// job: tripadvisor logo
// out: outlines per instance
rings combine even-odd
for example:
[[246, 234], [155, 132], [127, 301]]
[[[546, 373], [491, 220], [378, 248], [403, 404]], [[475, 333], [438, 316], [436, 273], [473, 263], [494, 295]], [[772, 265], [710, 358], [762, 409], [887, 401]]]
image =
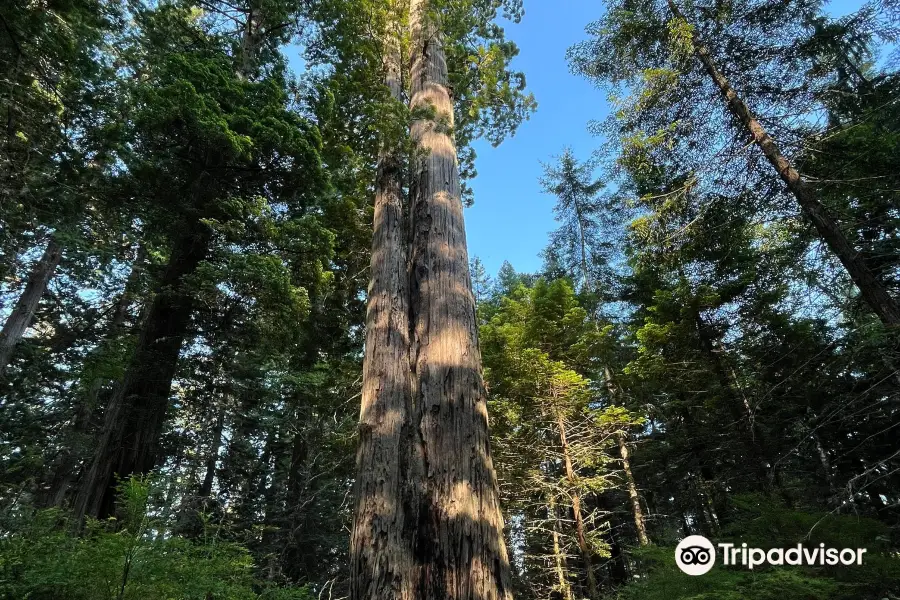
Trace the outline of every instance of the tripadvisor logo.
[[[766, 550], [759, 548], [753, 548], [744, 543], [738, 546], [732, 543], [718, 543], [718, 547], [721, 551], [722, 564], [728, 566], [743, 566], [751, 570], [760, 565], [799, 565], [832, 566], [840, 564], [845, 565], [862, 565], [862, 555], [868, 551], [863, 548], [847, 549], [826, 548], [824, 544], [820, 544], [816, 547], [808, 548], [800, 544], [790, 548], [774, 548]], [[703, 536], [693, 535], [685, 538], [676, 546], [675, 555], [676, 564], [683, 572], [691, 576], [702, 575], [711, 570], [716, 561], [716, 551], [712, 543]]]
[[676, 563], [681, 570], [687, 574], [693, 576], [706, 574], [712, 568], [715, 562], [715, 550], [712, 543], [705, 537], [697, 535], [693, 535], [685, 538], [676, 546], [675, 555]]

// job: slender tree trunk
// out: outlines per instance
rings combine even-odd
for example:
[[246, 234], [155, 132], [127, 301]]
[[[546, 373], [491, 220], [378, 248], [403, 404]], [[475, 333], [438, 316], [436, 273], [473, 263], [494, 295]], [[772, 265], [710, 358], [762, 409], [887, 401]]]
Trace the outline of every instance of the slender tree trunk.
[[[277, 478], [278, 464], [277, 456], [280, 449], [280, 433], [275, 429], [267, 434], [262, 453], [259, 457], [254, 469], [249, 473], [241, 495], [243, 513], [247, 528], [255, 522], [256, 518], [252, 513], [258, 499], [262, 499], [262, 503], [265, 509], [264, 525], [271, 525], [274, 520], [271, 498], [276, 486], [267, 484], [269, 469], [272, 467], [273, 479]], [[273, 455], [277, 457], [272, 461]], [[270, 468], [270, 462], [274, 463]]]
[[62, 248], [52, 235], [42, 256], [34, 265], [30, 273], [25, 287], [22, 293], [0, 332], [0, 376], [2, 376], [12, 357], [16, 346], [30, 325], [41, 298], [44, 294], [51, 278], [62, 257]]
[[713, 500], [713, 495], [711, 482], [700, 478], [700, 493], [702, 505], [701, 510], [707, 518], [705, 519], [709, 529], [709, 533], [717, 536], [720, 531], [720, 521], [719, 516], [715, 508], [715, 504]]
[[[156, 540], [163, 540], [171, 530], [167, 526], [172, 515], [179, 481], [178, 475], [184, 456], [183, 449], [180, 444], [175, 457], [172, 471], [173, 475], [169, 479], [164, 498], [162, 514], [160, 520], [163, 525], [160, 529]], [[176, 521], [175, 527], [178, 527]]]
[[567, 439], [565, 422], [563, 416], [562, 411], [557, 408], [556, 415], [559, 437], [565, 465], [566, 477], [570, 487], [569, 494], [571, 499], [576, 531], [576, 538], [585, 568], [587, 579], [589, 598], [594, 599], [598, 598], [598, 588], [592, 560], [592, 552], [587, 541], [586, 530], [582, 512], [580, 495], [577, 488], [577, 479], [574, 468]]
[[623, 544], [619, 542], [619, 533], [625, 525], [621, 518], [618, 501], [612, 494], [602, 493], [597, 496], [596, 500], [597, 508], [605, 513], [605, 521], [595, 530], [609, 547], [610, 556], [599, 562], [601, 577], [598, 583], [601, 590], [607, 590], [626, 583], [630, 578], [630, 567]]
[[[204, 476], [196, 490], [196, 494], [191, 494], [190, 490], [196, 483], [196, 466], [193, 467], [192, 472], [183, 486], [189, 492], [183, 495], [178, 517], [172, 528], [172, 533], [185, 537], [196, 537], [204, 533], [203, 529], [204, 525], [200, 517], [204, 513], [210, 513], [215, 507], [216, 503], [212, 496], [212, 491], [217, 469], [219, 454], [221, 448], [226, 412], [226, 405], [223, 401], [217, 410], [210, 437], [209, 448], [204, 465]], [[202, 444], [198, 444], [197, 455], [202, 453]], [[216, 386], [211, 384], [212, 391], [215, 392]]]
[[[418, 596], [412, 532], [416, 524], [410, 521], [410, 512], [418, 509], [418, 501], [411, 498], [408, 464], [413, 439], [411, 381], [409, 346], [410, 323], [407, 254], [402, 187], [402, 149], [383, 139], [377, 167], [370, 280], [368, 298], [362, 396], [356, 469], [354, 522], [350, 545], [351, 600], [416, 600]], [[396, 33], [388, 31], [385, 37], [383, 63], [386, 85], [393, 99], [399, 102], [402, 98], [400, 42]]]
[[91, 383], [84, 398], [80, 403], [57, 465], [50, 480], [50, 485], [46, 495], [40, 505], [47, 507], [53, 506], [62, 508], [66, 502], [66, 498], [72, 486], [76, 482], [79, 472], [76, 468], [79, 460], [85, 452], [84, 439], [88, 434], [91, 422], [102, 385], [103, 379], [95, 378]]
[[[886, 326], [900, 326], [900, 305], [865, 262], [860, 252], [853, 247], [838, 225], [818, 198], [816, 193], [782, 153], [775, 141], [762, 126], [716, 65], [707, 47], [703, 43], [695, 32], [693, 38], [694, 53], [701, 62], [712, 80], [722, 93], [730, 111], [742, 124], [794, 196], [804, 213], [811, 222], [821, 238], [840, 261], [859, 290], [865, 301]], [[673, 0], [666, 0], [674, 18], [685, 19]]]
[[[619, 432], [616, 437], [626, 482], [633, 516], [640, 544], [645, 547], [651, 543], [647, 533], [646, 524], [635, 479], [631, 468], [630, 459], [627, 443], [627, 433]], [[604, 372], [607, 388], [614, 403], [618, 396], [618, 392], [612, 379], [612, 373], [608, 366], [604, 366]]]
[[211, 441], [209, 454], [206, 461], [206, 469], [203, 481], [200, 486], [198, 495], [202, 499], [208, 499], [211, 495], [215, 477], [224, 426], [226, 407], [223, 405], [218, 412], [211, 436]]
[[565, 555], [563, 554], [560, 542], [560, 521], [555, 499], [555, 495], [551, 493], [549, 498], [548, 515], [552, 522], [552, 541], [555, 566], [560, 592], [564, 600], [573, 600], [572, 590], [567, 577], [566, 560]]
[[[613, 586], [618, 586], [623, 585], [628, 582], [631, 577], [631, 570], [635, 567], [630, 567], [622, 544], [619, 543], [614, 532], [615, 528], [615, 523], [610, 523], [612, 528], [608, 534], [608, 543], [610, 547], [610, 557], [608, 560], [608, 567], [609, 583]], [[637, 573], [640, 566], [636, 565]]]
[[685, 537], [692, 535], [692, 530], [689, 523], [688, 524], [687, 514], [681, 511], [681, 521], [682, 531]]
[[636, 484], [631, 468], [628, 448], [625, 434], [620, 432], [616, 436], [626, 480], [633, 516], [639, 540], [641, 546], [646, 546], [650, 544], [650, 540], [647, 533], [645, 521]]
[[711, 336], [698, 310], [695, 315], [697, 329], [702, 348], [711, 362], [723, 388], [731, 397], [729, 407], [738, 422], [746, 419], [747, 425], [746, 432], [747, 438], [746, 443], [750, 457], [758, 459], [761, 480], [768, 486], [775, 489], [788, 507], [793, 506], [794, 501], [784, 484], [781, 471], [778, 467], [774, 444], [764, 430], [758, 427], [752, 407], [734, 369], [727, 365], [727, 352], [721, 345], [720, 341]]
[[[290, 476], [291, 460], [285, 460], [289, 455], [289, 447], [293, 442], [288, 433], [289, 426], [285, 425], [272, 434], [266, 442], [271, 442], [268, 453], [274, 458], [271, 470], [266, 469], [267, 461], [261, 463], [257, 496], [261, 496], [264, 509], [263, 520], [264, 529], [258, 551], [267, 554], [266, 576], [268, 580], [274, 581], [281, 576], [280, 548], [284, 546], [285, 535], [290, 535], [288, 508], [284, 501], [286, 496], [282, 492], [287, 488]], [[271, 484], [269, 475], [271, 472]]]
[[[838, 492], [838, 488], [834, 478], [832, 466], [827, 451], [821, 441], [821, 440], [814, 427], [808, 427], [809, 434], [814, 443], [819, 461], [821, 465], [823, 474], [831, 494], [836, 498]], [[816, 418], [815, 414], [810, 411], [812, 419], [815, 420]]]
[[836, 490], [834, 479], [830, 462], [828, 455], [821, 442], [817, 434], [814, 431], [811, 435], [815, 443], [818, 455], [829, 489], [834, 493]]
[[412, 365], [414, 372], [414, 393], [425, 488], [417, 526], [417, 557], [423, 566], [419, 600], [511, 600], [510, 566], [504, 541], [498, 484], [489, 449], [487, 407], [465, 235], [456, 149], [452, 134], [454, 108], [448, 85], [448, 74], [438, 16], [429, 10], [428, 0], [411, 0], [411, 108], [414, 114], [429, 110], [428, 116], [421, 116], [411, 125], [411, 136], [418, 152], [412, 202], [411, 313], [413, 321]]
[[196, 219], [187, 227], [176, 243], [156, 295], [149, 308], [132, 359], [121, 384], [117, 386], [109, 404], [93, 461], [82, 482], [75, 503], [75, 512], [78, 517], [88, 516], [103, 517], [114, 514], [116, 478], [126, 478], [133, 474], [145, 474], [155, 467], [157, 446], [167, 411], [171, 386], [181, 349], [188, 332], [192, 309], [191, 295], [184, 289], [184, 277], [194, 272], [207, 253], [211, 232]]
[[238, 66], [237, 73], [241, 79], [249, 78], [257, 66], [257, 61], [259, 53], [259, 47], [265, 35], [263, 30], [264, 20], [264, 12], [258, 3], [251, 2], [245, 18], [238, 58], [240, 62]]

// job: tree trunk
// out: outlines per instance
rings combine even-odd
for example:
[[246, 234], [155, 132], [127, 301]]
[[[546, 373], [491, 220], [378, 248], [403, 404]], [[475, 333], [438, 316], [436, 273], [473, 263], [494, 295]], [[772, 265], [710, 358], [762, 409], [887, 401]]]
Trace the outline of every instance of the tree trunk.
[[681, 523], [683, 535], [687, 537], [693, 534], [692, 529], [688, 521], [687, 514], [681, 511]]
[[576, 530], [576, 538], [586, 572], [589, 598], [598, 599], [598, 589], [591, 556], [592, 552], [587, 541], [586, 530], [582, 514], [580, 494], [577, 489], [577, 479], [569, 450], [564, 419], [561, 411], [557, 407], [556, 415], [559, 437], [565, 465], [566, 477], [570, 487], [569, 494], [571, 500]]
[[[814, 443], [817, 452], [817, 456], [821, 465], [823, 474], [833, 499], [837, 499], [838, 489], [834, 477], [832, 466], [827, 451], [821, 441], [821, 440], [814, 427], [808, 427], [809, 434]], [[811, 415], [815, 420], [815, 414]]]
[[185, 454], [183, 448], [180, 444], [174, 458], [172, 473], [168, 480], [168, 484], [165, 492], [161, 516], [159, 520], [162, 526], [158, 528], [156, 539], [158, 542], [164, 539], [170, 534], [176, 534], [177, 526], [177, 518], [175, 524], [170, 528], [169, 523], [171, 519], [179, 485], [179, 472]]
[[412, 359], [417, 431], [421, 438], [424, 493], [417, 525], [417, 558], [423, 566], [419, 600], [511, 600], [510, 566], [505, 546], [497, 480], [489, 449], [487, 407], [465, 235], [456, 149], [452, 134], [454, 108], [448, 85], [448, 74], [438, 17], [425, 0], [411, 1], [411, 110], [420, 117], [411, 124], [411, 136], [418, 152], [412, 199], [411, 313], [413, 321]]
[[[205, 525], [201, 516], [207, 514], [214, 513], [217, 507], [217, 503], [212, 497], [212, 491], [217, 469], [219, 454], [221, 447], [226, 414], [226, 403], [222, 402], [216, 412], [210, 437], [209, 447], [204, 464], [204, 477], [197, 487], [195, 495], [189, 491], [196, 485], [197, 464], [193, 465], [190, 473], [186, 480], [181, 482], [182, 489], [187, 491], [182, 497], [178, 517], [172, 527], [172, 534], [188, 538], [197, 537], [205, 533], [204, 529]], [[196, 449], [196, 453], [199, 457], [203, 453], [201, 441]], [[211, 385], [214, 394], [217, 386]]]
[[198, 494], [201, 499], [206, 499], [211, 496], [218, 460], [224, 426], [226, 409], [224, 403], [219, 411], [212, 431], [210, 449], [205, 465], [206, 471], [202, 482], [199, 488]]
[[[707, 47], [703, 43], [695, 32], [693, 38], [694, 52], [725, 99], [729, 110], [743, 125], [761, 151], [780, 176], [821, 238], [840, 261], [859, 290], [865, 301], [886, 326], [900, 326], [900, 303], [892, 297], [885, 286], [867, 265], [858, 251], [854, 249], [838, 225], [818, 198], [816, 193], [781, 152], [776, 142], [763, 127], [717, 67]], [[673, 0], [666, 0], [674, 18], [685, 19]]]
[[549, 500], [548, 515], [552, 522], [552, 540], [556, 574], [558, 579], [558, 583], [563, 600], [573, 600], [572, 590], [567, 577], [567, 573], [565, 556], [562, 552], [560, 541], [560, 521], [554, 494], [551, 492]]
[[114, 514], [116, 479], [149, 472], [156, 464], [156, 452], [169, 402], [170, 391], [182, 345], [188, 332], [192, 309], [192, 298], [184, 288], [184, 278], [193, 273], [207, 254], [211, 233], [201, 222], [194, 220], [175, 243], [167, 268], [148, 311], [130, 364], [121, 383], [116, 388], [106, 413], [103, 429], [97, 441], [97, 449], [91, 465], [82, 481], [75, 503], [75, 513], [80, 518], [84, 516], [106, 517]]
[[62, 248], [52, 235], [42, 256], [34, 265], [28, 277], [26, 286], [0, 332], [0, 376], [2, 376], [12, 357], [15, 347], [31, 323], [40, 300], [43, 295], [52, 276], [62, 257]]
[[[368, 294], [363, 381], [356, 469], [354, 522], [350, 545], [351, 600], [414, 600], [418, 598], [413, 542], [414, 523], [408, 513], [418, 508], [418, 502], [410, 497], [408, 466], [412, 440], [412, 406], [409, 343], [409, 287], [402, 189], [402, 149], [382, 139], [377, 167], [370, 280]], [[391, 31], [385, 37], [383, 59], [386, 85], [393, 99], [399, 102], [402, 98], [400, 41]]]
[[639, 540], [641, 546], [646, 546], [650, 544], [649, 536], [647, 534], [645, 521], [635, 481], [630, 464], [630, 460], [626, 437], [624, 433], [618, 432], [616, 436], [623, 468], [625, 474], [632, 511], [633, 516]]
[[[646, 525], [635, 480], [630, 463], [630, 458], [627, 443], [627, 433], [619, 432], [616, 437], [624, 472], [626, 477], [626, 482], [634, 520], [640, 545], [645, 546], [650, 545], [650, 540], [646, 530]], [[607, 388], [614, 403], [618, 395], [615, 385], [612, 380], [612, 373], [608, 366], [604, 366], [604, 372]]]
[[701, 477], [700, 481], [701, 511], [704, 515], [708, 528], [707, 533], [713, 536], [717, 536], [720, 531], [720, 521], [713, 499], [712, 482], [705, 480]]
[[259, 3], [250, 3], [244, 23], [239, 50], [237, 73], [242, 80], [248, 79], [256, 68], [260, 45], [265, 35], [263, 30], [264, 20], [264, 12], [260, 6], [253, 6]]
[[[99, 395], [106, 380], [97, 376], [91, 382], [79, 405], [68, 437], [69, 441], [65, 443], [51, 482], [44, 505], [49, 506], [63, 507], [67, 496], [78, 475], [77, 466], [86, 453], [84, 445], [91, 428], [94, 415], [99, 403]], [[138, 288], [146, 254], [144, 247], [139, 246], [132, 269], [114, 308], [105, 339], [106, 343], [114, 342], [123, 332], [123, 326], [133, 298]]]

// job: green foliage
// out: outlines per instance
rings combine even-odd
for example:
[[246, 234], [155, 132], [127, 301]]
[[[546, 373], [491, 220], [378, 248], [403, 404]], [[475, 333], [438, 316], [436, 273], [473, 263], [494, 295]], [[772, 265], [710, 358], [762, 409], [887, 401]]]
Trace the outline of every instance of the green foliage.
[[578, 288], [584, 293], [599, 296], [594, 300], [611, 300], [619, 283], [618, 248], [621, 244], [622, 221], [626, 218], [628, 211], [618, 196], [605, 190], [605, 183], [592, 175], [597, 167], [596, 161], [579, 162], [570, 149], [566, 149], [555, 165], [544, 165], [544, 173], [541, 182], [544, 191], [556, 197], [554, 210], [555, 220], [561, 225], [551, 235], [547, 248], [544, 252], [544, 271], [557, 277], [568, 276], [579, 283]]
[[148, 481], [132, 478], [120, 484], [119, 519], [106, 522], [91, 521], [80, 536], [73, 531], [74, 524], [64, 512], [52, 509], [21, 516], [5, 524], [6, 534], [0, 544], [0, 597], [12, 599], [122, 600], [148, 598], [179, 600], [205, 600], [212, 598], [227, 600], [252, 600], [256, 599], [301, 600], [310, 598], [307, 589], [267, 589], [267, 583], [254, 579], [252, 558], [246, 548], [222, 539], [213, 528], [194, 541], [174, 536], [159, 527], [159, 522], [149, 511], [150, 486]]
[[[605, 515], [594, 507], [596, 499], [616, 486], [612, 454], [617, 437], [643, 421], [625, 408], [611, 405], [609, 398], [586, 375], [593, 375], [608, 329], [600, 330], [580, 303], [569, 281], [537, 279], [529, 285], [515, 282], [514, 273], [500, 277], [515, 287], [495, 289], [494, 295], [480, 309], [485, 320], [480, 329], [486, 381], [490, 390], [490, 412], [492, 420], [492, 449], [507, 513], [511, 515], [521, 541], [519, 561], [523, 573], [534, 572], [528, 582], [539, 595], [557, 588], [558, 576], [548, 577], [548, 565], [567, 553], [580, 553], [572, 523], [559, 517], [571, 510], [576, 497], [580, 517], [587, 524], [583, 535], [590, 553], [598, 558], [609, 558], [611, 551]], [[573, 557], [563, 576], [575, 583], [584, 574], [582, 561]], [[558, 552], [550, 541], [549, 531], [556, 531], [562, 548]]]
[[748, 598], [774, 600], [787, 597], [806, 598], [812, 600], [831, 600], [859, 598], [853, 594], [858, 590], [843, 590], [836, 582], [822, 579], [814, 574], [800, 572], [795, 569], [777, 568], [765, 571], [755, 571], [751, 573], [716, 567], [704, 576], [691, 577], [681, 572], [675, 564], [673, 547], [654, 547], [636, 551], [635, 556], [649, 571], [647, 578], [627, 586], [616, 597], [625, 600], [637, 599], [648, 600], [676, 599], [681, 600], [712, 600], [716, 599], [741, 600]]
[[634, 557], [648, 574], [645, 578], [626, 587], [615, 597], [623, 599], [673, 598], [688, 600], [704, 600], [716, 598], [764, 598], [773, 600], [790, 597], [807, 598], [819, 600], [844, 600], [889, 597], [897, 593], [900, 580], [900, 558], [888, 550], [886, 526], [874, 520], [847, 515], [806, 512], [780, 507], [757, 495], [746, 495], [733, 499], [739, 516], [712, 542], [725, 541], [766, 549], [795, 547], [799, 542], [810, 548], [823, 543], [830, 548], [868, 548], [861, 565], [822, 567], [776, 567], [762, 566], [750, 571], [740, 566], [725, 566], [719, 563], [707, 575], [694, 577], [683, 574], [674, 563], [674, 546], [660, 546], [635, 550]]
[[[0, 8], [0, 113], [0, 302], [19, 297], [50, 236], [64, 247], [63, 258], [0, 385], [0, 599], [311, 599], [350, 595], [346, 535], [350, 520], [374, 185], [381, 150], [396, 149], [404, 172], [413, 156], [407, 89], [395, 100], [384, 86], [384, 50], [396, 40], [405, 72], [410, 54], [408, 3], [392, 0], [164, 0], [63, 0]], [[899, 85], [895, 65], [878, 63], [878, 41], [896, 39], [896, 2], [873, 2], [841, 20], [824, 16], [820, 0], [675, 1], [685, 18], [674, 18], [666, 0], [612, 0], [570, 55], [572, 68], [610, 91], [611, 116], [594, 128], [606, 145], [587, 161], [568, 151], [545, 167], [541, 184], [555, 199], [556, 222], [541, 274], [517, 273], [507, 262], [494, 279], [475, 261], [472, 268], [492, 430], [492, 451], [500, 482], [517, 599], [587, 598], [588, 561], [604, 596], [628, 598], [882, 599], [898, 597], [897, 338], [874, 319], [784, 192], [781, 180], [747, 141], [694, 53], [701, 39], [731, 82], [804, 174], [854, 246], [892, 293], [898, 293]], [[474, 177], [473, 140], [501, 143], [536, 109], [502, 22], [523, 18], [519, 0], [435, 0], [430, 6], [444, 37], [462, 175]], [[691, 532], [763, 547], [809, 541], [870, 548], [862, 569], [716, 569], [713, 575], [690, 579], [674, 567], [671, 546]], [[79, 525], [60, 507], [70, 506], [112, 421], [145, 425], [131, 432], [157, 448], [154, 484], [125, 476], [116, 518]], [[153, 306], [172, 300], [184, 324], [148, 340]], [[643, 510], [650, 546], [638, 534], [634, 503]], [[173, 375], [142, 378], [164, 358]], [[109, 403], [127, 382], [133, 392], [120, 407]], [[584, 524], [584, 543], [574, 523], [576, 503]], [[132, 359], [142, 347], [150, 358], [140, 366]]]
[[[511, 70], [510, 64], [519, 51], [514, 43], [505, 39], [504, 29], [495, 22], [500, 11], [509, 19], [517, 22], [523, 14], [521, 2], [506, 0], [467, 0], [463, 2], [447, 2], [443, 1], [431, 2], [430, 10], [440, 17], [457, 119], [455, 131], [457, 144], [466, 148], [472, 140], [483, 137], [496, 146], [506, 137], [513, 135], [518, 127], [537, 107], [533, 95], [527, 92], [524, 73]], [[470, 164], [467, 154], [466, 164]]]

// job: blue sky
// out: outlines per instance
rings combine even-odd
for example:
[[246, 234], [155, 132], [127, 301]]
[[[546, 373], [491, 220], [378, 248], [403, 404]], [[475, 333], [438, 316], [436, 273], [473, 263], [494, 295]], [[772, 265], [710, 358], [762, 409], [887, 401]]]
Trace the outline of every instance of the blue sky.
[[[584, 27], [603, 13], [603, 3], [598, 0], [525, 0], [525, 16], [520, 24], [507, 26], [507, 37], [518, 44], [520, 52], [514, 63], [515, 68], [525, 73], [529, 89], [534, 93], [539, 106], [529, 121], [522, 125], [516, 135], [495, 149], [484, 143], [476, 144], [478, 175], [470, 184], [475, 194], [475, 205], [465, 211], [470, 256], [479, 256], [489, 273], [494, 274], [506, 259], [520, 272], [536, 271], [541, 265], [540, 252], [545, 246], [549, 232], [556, 228], [552, 213], [553, 198], [542, 193], [538, 180], [542, 172], [541, 162], [549, 162], [569, 145], [578, 157], [586, 159], [601, 142], [587, 132], [588, 121], [602, 119], [609, 113], [605, 94], [580, 77], [570, 74], [565, 58], [566, 50], [574, 43], [586, 38]], [[837, 0], [828, 4], [831, 14], [846, 14], [862, 4], [861, 0]]]

